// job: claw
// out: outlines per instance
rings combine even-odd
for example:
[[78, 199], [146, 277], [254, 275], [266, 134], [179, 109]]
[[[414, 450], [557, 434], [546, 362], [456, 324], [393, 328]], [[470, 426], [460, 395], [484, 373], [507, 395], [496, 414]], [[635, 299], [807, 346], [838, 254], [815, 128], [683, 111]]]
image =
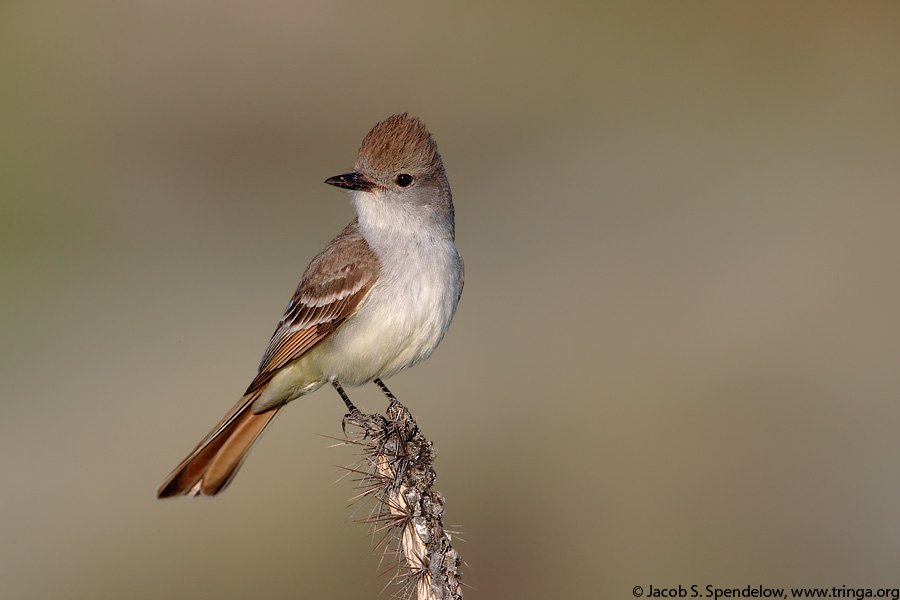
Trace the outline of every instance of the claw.
[[385, 432], [387, 428], [387, 424], [382, 416], [377, 414], [366, 414], [354, 408], [351, 412], [345, 415], [342, 420], [342, 429], [346, 437], [346, 427], [348, 423], [363, 429], [363, 438], [364, 440], [370, 437], [374, 438]]

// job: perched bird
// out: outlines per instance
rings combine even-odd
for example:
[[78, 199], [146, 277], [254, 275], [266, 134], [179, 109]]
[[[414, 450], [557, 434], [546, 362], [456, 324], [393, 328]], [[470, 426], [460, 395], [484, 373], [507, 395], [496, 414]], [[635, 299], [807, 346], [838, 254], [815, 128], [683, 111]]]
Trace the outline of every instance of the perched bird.
[[463, 287], [463, 264], [455, 246], [454, 211], [449, 183], [436, 144], [422, 122], [405, 114], [397, 114], [375, 125], [361, 143], [354, 172], [329, 178], [324, 182], [350, 191], [358, 216], [310, 262], [263, 355], [258, 373], [240, 400], [167, 478], [157, 492], [157, 497], [216, 495], [230, 483], [252, 446], [286, 404], [330, 382], [348, 405], [352, 406], [340, 385], [357, 386], [374, 381], [392, 398], [382, 381], [428, 358], [441, 341], [454, 315]]

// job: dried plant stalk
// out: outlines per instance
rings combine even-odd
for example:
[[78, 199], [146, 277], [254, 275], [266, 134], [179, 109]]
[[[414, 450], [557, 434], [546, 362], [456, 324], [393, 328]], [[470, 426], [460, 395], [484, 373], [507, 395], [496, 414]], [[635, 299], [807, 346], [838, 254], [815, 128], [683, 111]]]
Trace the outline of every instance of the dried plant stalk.
[[402, 586], [398, 597], [422, 600], [462, 600], [460, 557], [452, 546], [450, 534], [443, 528], [444, 497], [432, 488], [436, 475], [432, 465], [436, 454], [432, 444], [422, 435], [409, 411], [398, 402], [392, 401], [384, 415], [352, 412], [344, 418], [344, 423], [359, 427], [361, 431], [351, 434], [351, 441], [362, 448], [361, 467], [348, 470], [361, 474], [358, 487], [363, 491], [357, 498], [376, 498], [376, 504], [371, 515], [361, 521], [373, 524], [373, 532], [383, 534], [377, 546], [387, 548], [396, 543], [396, 551], [387, 553], [397, 556], [397, 571], [391, 579]]

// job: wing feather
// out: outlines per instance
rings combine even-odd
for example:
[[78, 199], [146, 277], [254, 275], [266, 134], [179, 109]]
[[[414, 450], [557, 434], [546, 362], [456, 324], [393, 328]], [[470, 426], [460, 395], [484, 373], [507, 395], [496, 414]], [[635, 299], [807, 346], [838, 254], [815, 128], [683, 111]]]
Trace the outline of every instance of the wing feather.
[[377, 279], [380, 269], [377, 258], [359, 231], [358, 220], [355, 219], [309, 264], [262, 358], [257, 376], [246, 392], [250, 393], [264, 386], [280, 368], [301, 357], [332, 334], [344, 321], [355, 313]]

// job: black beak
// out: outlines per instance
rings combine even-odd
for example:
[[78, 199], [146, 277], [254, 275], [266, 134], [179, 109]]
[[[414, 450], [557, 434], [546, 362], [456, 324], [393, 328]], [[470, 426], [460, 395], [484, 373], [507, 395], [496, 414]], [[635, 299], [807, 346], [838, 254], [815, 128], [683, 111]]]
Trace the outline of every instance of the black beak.
[[336, 176], [326, 179], [324, 183], [346, 189], [360, 191], [368, 191], [375, 187], [373, 183], [365, 179], [359, 173], [354, 172]]

